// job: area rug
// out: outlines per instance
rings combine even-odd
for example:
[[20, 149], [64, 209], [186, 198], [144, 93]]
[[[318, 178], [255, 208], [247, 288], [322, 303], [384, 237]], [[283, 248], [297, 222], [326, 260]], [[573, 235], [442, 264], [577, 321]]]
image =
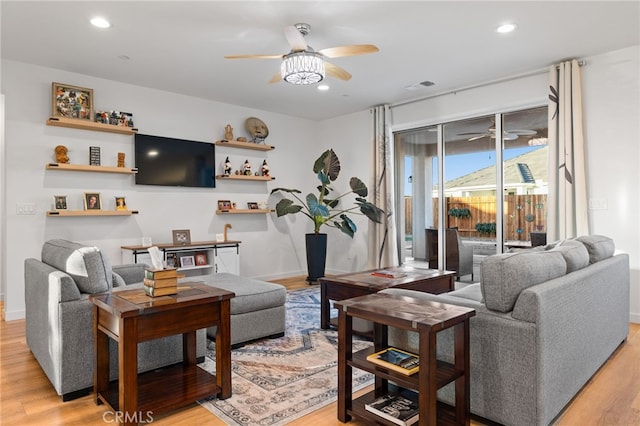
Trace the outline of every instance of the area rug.
[[[337, 332], [333, 330], [323, 330], [319, 329], [320, 317], [320, 292], [318, 286], [305, 289], [287, 292], [286, 311], [286, 332], [283, 338], [261, 340], [232, 351], [232, 397], [222, 401], [212, 397], [199, 403], [229, 425], [283, 425], [337, 400]], [[373, 375], [353, 368], [353, 391], [358, 390], [374, 382]], [[215, 372], [215, 345], [208, 340], [207, 358], [200, 366], [211, 373]], [[370, 342], [354, 337], [353, 351], [370, 346]]]

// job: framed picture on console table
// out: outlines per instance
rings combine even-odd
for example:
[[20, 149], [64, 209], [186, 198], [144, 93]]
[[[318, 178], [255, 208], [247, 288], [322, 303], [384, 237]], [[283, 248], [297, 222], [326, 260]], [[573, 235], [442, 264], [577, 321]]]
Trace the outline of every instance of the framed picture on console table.
[[173, 242], [174, 245], [187, 245], [191, 243], [190, 230], [172, 230]]

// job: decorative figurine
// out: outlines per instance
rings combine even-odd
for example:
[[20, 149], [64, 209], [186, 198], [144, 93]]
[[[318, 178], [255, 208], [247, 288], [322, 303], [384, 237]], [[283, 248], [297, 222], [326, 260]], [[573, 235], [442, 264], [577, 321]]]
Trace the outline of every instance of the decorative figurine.
[[228, 157], [227, 156], [225, 161], [224, 168], [224, 174], [226, 175], [230, 175], [232, 169], [230, 161]]
[[264, 143], [264, 141], [269, 134], [269, 130], [267, 126], [261, 119], [254, 117], [248, 117], [245, 122], [245, 127], [251, 136], [253, 143]]
[[59, 163], [64, 164], [69, 163], [69, 158], [67, 155], [68, 150], [66, 146], [60, 145], [59, 145], [55, 147], [56, 162]]
[[238, 137], [236, 140], [239, 142], [247, 142], [247, 138], [245, 137]]
[[229, 141], [233, 140], [233, 129], [231, 125], [229, 124], [228, 123], [225, 127], [225, 133], [224, 138]]
[[269, 167], [265, 159], [262, 164], [261, 168], [261, 172], [262, 176], [269, 176]]
[[247, 161], [249, 160], [245, 160], [243, 167], [243, 173], [244, 175], [248, 175], [250, 176], [252, 174], [251, 169], [251, 164]]
[[125, 167], [125, 153], [121, 152], [118, 152], [117, 157], [117, 167]]

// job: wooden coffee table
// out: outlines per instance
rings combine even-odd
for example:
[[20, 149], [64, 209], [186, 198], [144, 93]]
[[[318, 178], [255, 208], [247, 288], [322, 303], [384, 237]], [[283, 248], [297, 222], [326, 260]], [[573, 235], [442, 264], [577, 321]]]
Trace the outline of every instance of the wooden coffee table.
[[455, 271], [450, 271], [430, 269], [420, 269], [408, 266], [384, 268], [385, 271], [404, 274], [404, 276], [397, 278], [390, 278], [371, 275], [379, 269], [321, 278], [320, 282], [321, 290], [321, 328], [326, 329], [330, 327], [330, 300], [337, 301], [379, 292], [390, 287], [415, 290], [434, 294], [438, 294], [454, 290]]
[[[122, 414], [123, 424], [133, 424], [148, 421], [144, 416], [178, 408], [215, 394], [221, 399], [231, 397], [230, 307], [230, 299], [236, 295], [232, 292], [196, 283], [181, 283], [176, 295], [151, 298], [145, 295], [142, 288], [93, 295], [88, 298], [94, 303], [94, 400], [96, 404], [104, 403], [113, 411]], [[137, 343], [176, 334], [183, 334], [183, 363], [139, 374], [137, 372]], [[196, 330], [213, 326], [217, 326], [216, 343], [216, 376], [196, 366]], [[109, 337], [119, 342], [119, 381], [109, 382]]]

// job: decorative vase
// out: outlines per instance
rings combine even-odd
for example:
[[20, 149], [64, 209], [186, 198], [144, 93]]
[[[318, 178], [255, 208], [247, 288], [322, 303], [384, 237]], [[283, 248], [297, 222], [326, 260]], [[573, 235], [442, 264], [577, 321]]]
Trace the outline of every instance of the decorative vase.
[[310, 233], [306, 235], [306, 250], [308, 274], [307, 281], [310, 283], [315, 283], [320, 278], [324, 277], [326, 260], [327, 240], [327, 234], [320, 233], [320, 234]]

